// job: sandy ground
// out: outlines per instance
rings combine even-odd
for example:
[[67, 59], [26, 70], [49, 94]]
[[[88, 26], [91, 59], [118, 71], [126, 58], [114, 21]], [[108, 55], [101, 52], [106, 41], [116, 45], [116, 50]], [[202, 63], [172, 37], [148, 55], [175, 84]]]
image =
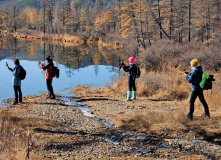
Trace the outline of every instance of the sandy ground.
[[[28, 96], [24, 98], [23, 104], [15, 105], [11, 105], [12, 99], [6, 100], [9, 104], [8, 108], [1, 109], [1, 113], [8, 113], [12, 117], [16, 117], [16, 126], [23, 128], [29, 139], [27, 147], [25, 151], [30, 159], [206, 159], [210, 158], [217, 159], [221, 159], [221, 147], [219, 141], [220, 134], [215, 135], [211, 135], [212, 139], [202, 135], [198, 134], [190, 127], [188, 131], [184, 129], [177, 129], [176, 134], [171, 131], [167, 133], [166, 131], [159, 129], [154, 133], [154, 129], [150, 130], [144, 130], [145, 126], [141, 126], [137, 128], [131, 127], [133, 123], [130, 119], [134, 113], [140, 113], [152, 110], [165, 110], [176, 111], [179, 102], [148, 100], [144, 98], [140, 97], [137, 101], [127, 102], [122, 101], [122, 97], [91, 95], [72, 97], [68, 97], [74, 100], [71, 107], [59, 97], [55, 100], [45, 99], [45, 95], [37, 96]], [[97, 119], [93, 117], [85, 116], [78, 107], [82, 105], [86, 105], [90, 106], [91, 112]], [[114, 127], [110, 127], [102, 122], [107, 119]], [[189, 126], [196, 125], [197, 122], [187, 122]], [[10, 160], [10, 155], [6, 155], [8, 156]], [[218, 139], [216, 142], [214, 139]]]

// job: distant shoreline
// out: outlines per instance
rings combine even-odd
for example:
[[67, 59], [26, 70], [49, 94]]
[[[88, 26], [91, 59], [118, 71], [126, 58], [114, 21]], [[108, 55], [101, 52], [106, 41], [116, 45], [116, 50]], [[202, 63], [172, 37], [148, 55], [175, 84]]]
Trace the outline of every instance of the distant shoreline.
[[8, 31], [6, 30], [2, 30], [0, 34], [5, 35], [9, 34], [18, 39], [23, 40], [45, 40], [53, 42], [59, 42], [76, 46], [85, 44], [88, 45], [92, 45], [100, 47], [104, 47], [114, 49], [121, 49], [125, 47], [119, 43], [121, 42], [119, 41], [114, 40], [109, 42], [104, 42], [101, 38], [90, 36], [82, 36], [67, 34], [50, 34], [46, 33], [44, 34], [43, 32], [32, 30], [20, 30], [16, 32], [12, 33], [8, 33]]

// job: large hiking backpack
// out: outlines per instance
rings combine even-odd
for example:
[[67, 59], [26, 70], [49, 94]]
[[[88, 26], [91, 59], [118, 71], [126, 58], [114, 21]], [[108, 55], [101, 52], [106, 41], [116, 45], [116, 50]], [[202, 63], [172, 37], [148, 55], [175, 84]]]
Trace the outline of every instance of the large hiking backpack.
[[214, 75], [209, 75], [205, 72], [203, 72], [202, 77], [202, 81], [200, 82], [200, 86], [203, 90], [207, 90], [212, 89], [212, 81], [215, 81], [214, 77], [213, 79]]
[[21, 65], [20, 70], [19, 77], [18, 77], [20, 80], [24, 80], [26, 76], [26, 71]]
[[60, 71], [57, 67], [53, 66], [52, 71], [52, 77], [54, 77], [59, 78], [60, 74]]
[[135, 77], [138, 78], [140, 77], [141, 73], [140, 69], [137, 65], [136, 68], [137, 66], [137, 71]]

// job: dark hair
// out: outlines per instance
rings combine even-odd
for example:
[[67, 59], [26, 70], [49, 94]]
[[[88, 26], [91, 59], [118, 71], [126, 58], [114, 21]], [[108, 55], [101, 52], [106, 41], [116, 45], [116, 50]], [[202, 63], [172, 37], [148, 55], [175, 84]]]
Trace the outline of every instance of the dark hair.
[[20, 65], [20, 63], [18, 59], [15, 59], [14, 62], [15, 65]]
[[49, 56], [45, 59], [49, 62], [52, 62], [52, 58], [53, 57]]

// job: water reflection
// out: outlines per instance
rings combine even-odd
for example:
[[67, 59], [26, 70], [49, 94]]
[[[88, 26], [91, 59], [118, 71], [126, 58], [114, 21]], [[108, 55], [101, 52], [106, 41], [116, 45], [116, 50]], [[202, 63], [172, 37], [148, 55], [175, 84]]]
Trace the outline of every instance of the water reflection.
[[27, 77], [22, 83], [22, 87], [23, 95], [27, 95], [38, 94], [47, 91], [44, 76], [44, 72], [38, 68], [37, 64], [38, 60], [44, 62], [44, 58], [49, 55], [53, 57], [55, 65], [60, 69], [60, 75], [59, 79], [54, 78], [53, 82], [54, 88], [56, 94], [64, 92], [64, 90], [72, 88], [76, 85], [90, 85], [99, 86], [106, 85], [112, 81], [114, 77], [118, 75], [118, 69], [117, 69], [119, 57], [117, 56], [119, 52], [106, 49], [93, 48], [86, 46], [67, 46], [59, 44], [45, 43], [45, 54], [44, 51], [44, 42], [37, 43], [33, 41], [20, 41], [10, 38], [2, 42], [5, 46], [2, 46], [0, 56], [0, 101], [14, 96], [13, 89], [11, 83], [11, 72], [4, 66], [7, 61], [10, 67], [14, 67], [13, 59], [18, 58], [21, 60], [20, 62], [22, 66], [26, 69], [27, 73]]
[[75, 69], [85, 67], [91, 65], [105, 65], [118, 66], [119, 60], [119, 55], [121, 55], [120, 51], [105, 49], [104, 48], [100, 49], [96, 47], [92, 47], [84, 45], [77, 46], [73, 46], [61, 43], [52, 43], [40, 41], [39, 42], [33, 41], [22, 40], [18, 40], [14, 38], [7, 37], [2, 40], [0, 54], [0, 59], [6, 58], [13, 59], [17, 58], [36, 61], [43, 61], [48, 55], [52, 56], [55, 61], [68, 67]]

